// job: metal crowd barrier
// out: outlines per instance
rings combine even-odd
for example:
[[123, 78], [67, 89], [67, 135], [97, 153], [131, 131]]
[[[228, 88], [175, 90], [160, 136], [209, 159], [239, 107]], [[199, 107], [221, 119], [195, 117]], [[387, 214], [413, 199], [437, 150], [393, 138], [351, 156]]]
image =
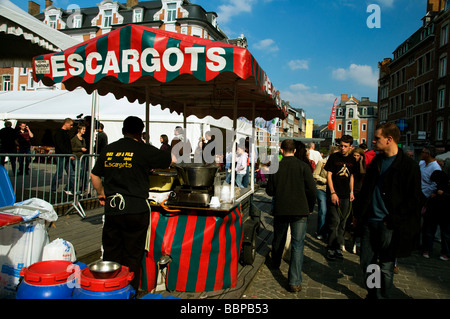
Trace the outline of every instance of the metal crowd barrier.
[[74, 154], [25, 154], [3, 153], [0, 156], [2, 165], [6, 157], [9, 160], [4, 164], [10, 178], [14, 193], [16, 197], [16, 202], [20, 202], [32, 198], [40, 198], [52, 204], [55, 208], [59, 206], [67, 205], [71, 206], [66, 213], [67, 215], [74, 209], [82, 218], [86, 217], [83, 207], [80, 202], [98, 198], [90, 182], [89, 175], [90, 170], [97, 155], [90, 154], [84, 155], [78, 160]]

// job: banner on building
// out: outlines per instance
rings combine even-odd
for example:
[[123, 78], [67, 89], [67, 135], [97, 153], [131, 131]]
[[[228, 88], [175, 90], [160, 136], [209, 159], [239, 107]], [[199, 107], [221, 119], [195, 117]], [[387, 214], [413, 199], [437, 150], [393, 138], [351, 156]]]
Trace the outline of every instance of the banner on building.
[[352, 136], [354, 140], [358, 139], [359, 137], [359, 120], [357, 119], [352, 119]]
[[312, 135], [313, 129], [313, 119], [306, 119], [306, 127], [305, 138], [311, 138], [314, 136]]
[[332, 110], [330, 117], [330, 119], [328, 123], [328, 129], [334, 131], [335, 129], [336, 116], [337, 98], [336, 98], [333, 105]]

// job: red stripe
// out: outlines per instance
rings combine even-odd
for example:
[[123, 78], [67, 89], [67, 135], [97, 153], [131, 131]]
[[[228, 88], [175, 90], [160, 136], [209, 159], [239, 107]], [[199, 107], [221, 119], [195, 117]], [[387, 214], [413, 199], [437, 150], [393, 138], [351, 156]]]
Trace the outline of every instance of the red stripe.
[[219, 247], [217, 267], [216, 274], [214, 289], [215, 290], [219, 290], [223, 288], [223, 280], [225, 264], [225, 259], [226, 237], [226, 225], [229, 219], [229, 214], [224, 217], [221, 226], [219, 230]]
[[164, 232], [164, 237], [162, 245], [161, 250], [162, 255], [171, 254], [171, 249], [174, 237], [175, 234], [179, 216], [177, 216], [179, 215], [168, 218], [168, 222], [165, 233]]
[[[121, 67], [120, 54], [120, 32], [113, 32], [115, 33], [110, 33], [108, 37], [108, 51], [114, 51], [117, 61], [117, 65], [120, 71]], [[113, 70], [109, 70], [105, 76], [112, 76], [116, 78], [118, 78], [118, 73], [114, 73], [114, 71]], [[107, 57], [105, 57], [106, 61]], [[105, 60], [104, 63], [106, 62]], [[106, 68], [106, 63], [105, 66]]]
[[154, 48], [159, 52], [160, 57], [159, 57], [161, 65], [160, 70], [161, 71], [158, 71], [154, 72], [154, 78], [161, 82], [165, 83], [166, 81], [167, 76], [167, 72], [163, 66], [162, 59], [163, 53], [165, 52], [169, 38], [161, 35], [157, 34], [155, 38]]
[[[182, 66], [179, 71], [179, 74], [191, 74], [193, 73], [191, 69], [192, 55], [193, 54], [184, 54], [184, 62]], [[180, 50], [182, 50], [182, 52], [185, 52], [185, 48], [188, 47], [192, 47], [192, 44], [184, 41], [183, 40], [180, 44]]]
[[[132, 28], [131, 31], [131, 39], [130, 48], [137, 50], [141, 55], [142, 49], [142, 38], [144, 29], [140, 28]], [[142, 68], [139, 69], [139, 72], [135, 71], [130, 65], [130, 68], [129, 83], [132, 83], [137, 80], [142, 76]]]
[[187, 217], [187, 222], [182, 245], [181, 244], [180, 261], [180, 265], [178, 271], [176, 291], [186, 291], [186, 285], [188, 276], [190, 261], [193, 242], [197, 217], [196, 215], [191, 215]]
[[[97, 42], [95, 41], [93, 41], [87, 45], [85, 49], [85, 54], [86, 60], [89, 53], [93, 52], [97, 52]], [[84, 80], [88, 83], [94, 83], [96, 75], [94, 74], [91, 75], [91, 74], [86, 71], [86, 64], [85, 62], [85, 67]], [[92, 66], [93, 70], [96, 66], [96, 64]]]
[[216, 224], [215, 218], [211, 217], [212, 218], [206, 218], [206, 222], [205, 227], [203, 239], [202, 249], [199, 266], [197, 281], [196, 285], [195, 292], [203, 292], [206, 285], [208, 269], [210, 253], [211, 249], [211, 245], [214, 234], [215, 226], [215, 222]]

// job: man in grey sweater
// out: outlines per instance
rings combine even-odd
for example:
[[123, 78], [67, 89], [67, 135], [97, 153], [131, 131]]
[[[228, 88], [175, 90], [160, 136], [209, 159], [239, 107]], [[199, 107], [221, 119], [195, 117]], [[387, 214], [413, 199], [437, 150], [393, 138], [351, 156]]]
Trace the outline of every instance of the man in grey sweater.
[[266, 191], [268, 195], [273, 196], [274, 233], [274, 237], [272, 245], [272, 257], [273, 267], [279, 268], [286, 240], [289, 225], [291, 229], [291, 255], [288, 274], [289, 290], [292, 292], [297, 292], [301, 290], [302, 275], [301, 275], [303, 260], [304, 239], [306, 234], [308, 217], [313, 211], [316, 199], [316, 188], [310, 167], [305, 163], [294, 156], [295, 152], [295, 142], [292, 140], [284, 140], [281, 145], [281, 151], [283, 158], [279, 165], [278, 171], [269, 177]]

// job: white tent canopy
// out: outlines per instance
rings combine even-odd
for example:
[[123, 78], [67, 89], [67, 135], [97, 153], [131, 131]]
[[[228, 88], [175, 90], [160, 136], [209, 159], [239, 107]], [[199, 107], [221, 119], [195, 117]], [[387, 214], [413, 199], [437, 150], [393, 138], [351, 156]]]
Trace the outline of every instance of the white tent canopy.
[[7, 0], [0, 0], [0, 67], [32, 67], [32, 57], [42, 54], [64, 50], [78, 43], [78, 41], [59, 31], [48, 26]]
[[[0, 93], [0, 119], [5, 120], [30, 121], [49, 120], [60, 121], [68, 117], [75, 120], [78, 115], [83, 114], [83, 116], [91, 115], [92, 103], [92, 96], [86, 93], [84, 89], [77, 89], [73, 91], [44, 89], [33, 91], [11, 91]], [[108, 134], [109, 143], [122, 137], [122, 122], [126, 117], [131, 115], [140, 117], [145, 122], [145, 104], [131, 103], [126, 99], [117, 100], [111, 93], [105, 96], [99, 96], [97, 109], [98, 115], [93, 115], [105, 126], [104, 130]], [[164, 133], [169, 137], [169, 141], [173, 138], [175, 126], [183, 126], [183, 115], [169, 112], [168, 110], [161, 110], [160, 106], [150, 106], [150, 142], [156, 146], [160, 145], [159, 136]], [[196, 141], [212, 126], [231, 130], [233, 126], [232, 120], [226, 117], [216, 120], [209, 116], [202, 119], [192, 116], [186, 118], [187, 128], [186, 133], [195, 151]], [[248, 136], [252, 134], [252, 124], [238, 120], [238, 132]]]

